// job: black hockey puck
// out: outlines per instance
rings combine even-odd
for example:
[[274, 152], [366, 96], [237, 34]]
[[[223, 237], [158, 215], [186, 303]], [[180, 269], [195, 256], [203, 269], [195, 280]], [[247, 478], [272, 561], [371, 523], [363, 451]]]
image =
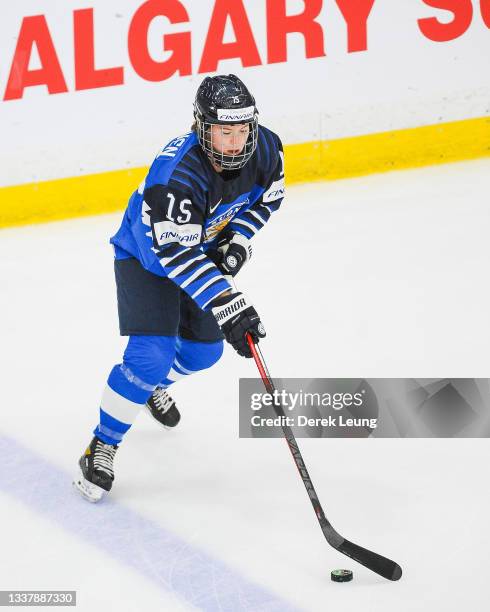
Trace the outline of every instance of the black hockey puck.
[[337, 582], [347, 582], [352, 580], [353, 578], [353, 573], [351, 570], [343, 569], [336, 569], [331, 572], [331, 580]]

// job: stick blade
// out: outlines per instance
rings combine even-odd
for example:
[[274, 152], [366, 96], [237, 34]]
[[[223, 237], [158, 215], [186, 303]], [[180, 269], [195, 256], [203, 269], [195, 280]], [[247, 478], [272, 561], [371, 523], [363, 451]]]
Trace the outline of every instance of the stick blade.
[[402, 569], [397, 563], [383, 556], [355, 544], [345, 539], [337, 548], [337, 550], [385, 578], [392, 581], [396, 581], [400, 579], [402, 575]]

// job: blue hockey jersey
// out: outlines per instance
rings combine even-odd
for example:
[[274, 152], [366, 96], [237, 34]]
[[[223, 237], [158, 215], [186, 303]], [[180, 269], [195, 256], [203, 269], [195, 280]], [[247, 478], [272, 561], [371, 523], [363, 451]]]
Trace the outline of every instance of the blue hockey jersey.
[[205, 252], [215, 248], [223, 232], [238, 232], [250, 239], [269, 220], [271, 213], [278, 209], [284, 196], [284, 161], [281, 142], [277, 135], [263, 126], [259, 126], [257, 147], [250, 160], [241, 170], [216, 172], [200, 146], [195, 132], [191, 132], [171, 141], [158, 153], [144, 181], [130, 199], [120, 229], [111, 239], [117, 258], [136, 257], [145, 269], [157, 275], [169, 278], [183, 290], [204, 310], [211, 308], [215, 299], [231, 286]]

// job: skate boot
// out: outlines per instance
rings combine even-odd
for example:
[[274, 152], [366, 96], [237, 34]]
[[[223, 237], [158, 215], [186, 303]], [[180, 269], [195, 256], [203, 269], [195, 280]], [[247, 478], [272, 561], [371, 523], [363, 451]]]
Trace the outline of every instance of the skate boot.
[[174, 401], [164, 388], [157, 387], [145, 405], [146, 409], [152, 417], [166, 429], [170, 429], [176, 426], [180, 420], [180, 414], [176, 406]]
[[118, 446], [107, 444], [95, 436], [79, 461], [80, 472], [73, 481], [73, 485], [80, 494], [90, 502], [96, 502], [100, 500], [105, 492], [110, 491], [114, 479], [113, 462]]

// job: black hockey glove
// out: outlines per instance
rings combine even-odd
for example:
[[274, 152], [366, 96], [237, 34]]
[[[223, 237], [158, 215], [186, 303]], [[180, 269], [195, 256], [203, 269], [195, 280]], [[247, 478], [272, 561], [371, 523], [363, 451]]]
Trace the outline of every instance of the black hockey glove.
[[240, 355], [248, 358], [253, 357], [246, 339], [245, 335], [248, 331], [256, 343], [266, 335], [264, 327], [254, 307], [248, 302], [246, 297], [241, 292], [236, 292], [229, 295], [225, 296], [215, 301], [215, 305], [211, 310], [226, 339]]
[[214, 262], [222, 273], [234, 277], [244, 265], [252, 257], [252, 248], [249, 240], [244, 236], [238, 233], [229, 233], [218, 242], [218, 250], [207, 254]]

